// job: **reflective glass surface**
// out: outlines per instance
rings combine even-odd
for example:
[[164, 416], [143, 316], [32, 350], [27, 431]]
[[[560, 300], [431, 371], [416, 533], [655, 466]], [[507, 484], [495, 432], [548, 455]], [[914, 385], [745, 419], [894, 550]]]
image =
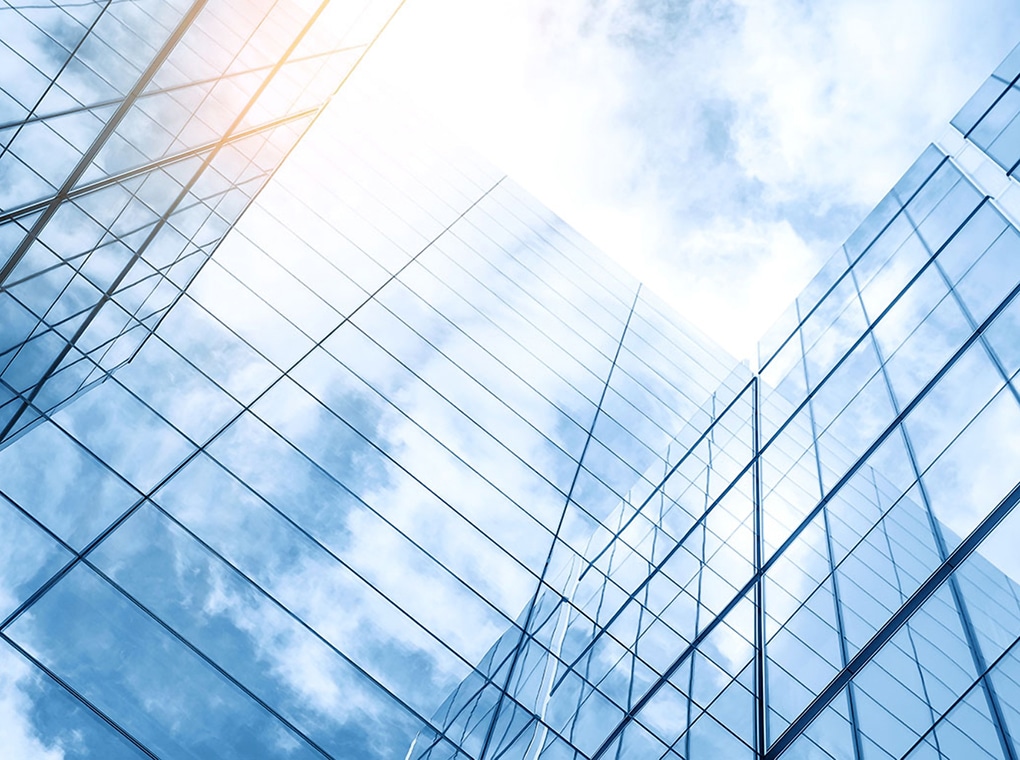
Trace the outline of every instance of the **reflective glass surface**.
[[393, 10], [384, 3], [200, 3], [2, 5], [0, 9], [0, 534], [0, 749], [12, 758], [304, 757], [490, 760], [1019, 758], [1020, 724], [1020, 566], [1015, 549], [1020, 491], [1020, 248], [1009, 110], [1020, 53], [1010, 57], [955, 120], [955, 143], [930, 146], [762, 340], [755, 369], [728, 356], [514, 182], [353, 80], [318, 114]]

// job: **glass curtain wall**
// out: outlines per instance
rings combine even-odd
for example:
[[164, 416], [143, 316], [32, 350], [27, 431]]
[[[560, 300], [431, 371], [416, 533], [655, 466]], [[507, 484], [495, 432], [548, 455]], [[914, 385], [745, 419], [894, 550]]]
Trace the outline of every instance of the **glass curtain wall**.
[[397, 0], [335, 2], [307, 0], [150, 0], [79, 2], [0, 1], [0, 440], [11, 437], [127, 361], [153, 331], [234, 222], [361, 57], [394, 10]]
[[[1020, 712], [1020, 566], [1013, 547], [1020, 525], [1012, 511], [1020, 495], [1020, 349], [1020, 243], [1017, 182], [1020, 143], [1011, 137], [1019, 107], [1020, 52], [1013, 53], [954, 121], [954, 129], [925, 152], [762, 340], [756, 374], [736, 369], [722, 392], [713, 393], [644, 479], [655, 487], [619, 504], [552, 588], [540, 590], [512, 630], [498, 640], [475, 672], [447, 700], [435, 719], [477, 758], [985, 758], [1017, 759]], [[413, 758], [450, 758], [447, 750], [422, 735], [411, 748]]]
[[[955, 129], [925, 152], [763, 339], [756, 370], [733, 360], [507, 177], [351, 82], [318, 119], [319, 105], [361, 53], [331, 35], [324, 60], [338, 61], [310, 105], [297, 106], [307, 74], [277, 93], [293, 99], [248, 123], [293, 54], [242, 64], [262, 78], [211, 134], [154, 148], [124, 130], [142, 104], [233, 80], [222, 60], [213, 79], [154, 80], [168, 60], [184, 73], [208, 45], [182, 46], [212, 5], [181, 10], [143, 67], [76, 160], [2, 210], [4, 376], [6, 427], [0, 450], [0, 704], [5, 749], [12, 757], [293, 757], [546, 760], [753, 758], [1017, 758], [1020, 710], [1020, 564], [1014, 554], [1020, 481], [1020, 237], [1009, 133], [1020, 54], [1010, 57], [954, 121]], [[3, 77], [13, 114], [2, 158], [45, 179], [46, 161], [18, 148], [20, 136], [56, 123]], [[44, 73], [26, 37], [4, 31], [5, 48]], [[135, 4], [61, 8], [120, 20]], [[90, 215], [98, 237], [59, 222], [61, 213]], [[6, 8], [35, 29], [53, 9]], [[196, 189], [215, 175], [229, 213]], [[231, 154], [234, 137], [256, 139], [254, 153]], [[88, 117], [100, 105], [80, 98], [68, 112]], [[315, 125], [278, 171], [279, 161], [314, 117]], [[178, 165], [194, 173], [156, 193]], [[149, 299], [163, 281], [170, 289], [157, 309]], [[313, 14], [283, 13], [303, 31]], [[300, 50], [301, 30], [276, 44]], [[123, 229], [94, 215], [112, 209]], [[216, 168], [230, 154], [240, 174]]]

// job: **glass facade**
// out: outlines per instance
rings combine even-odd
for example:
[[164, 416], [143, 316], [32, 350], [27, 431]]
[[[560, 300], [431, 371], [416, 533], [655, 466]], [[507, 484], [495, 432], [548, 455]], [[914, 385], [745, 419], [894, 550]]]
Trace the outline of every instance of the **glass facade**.
[[34, 3], [3, 0], [0, 10], [0, 331], [0, 441], [13, 436], [129, 360], [153, 331], [223, 237], [354, 66], [393, 11], [397, 0], [337, 2], [298, 0], [152, 0]]
[[[0, 367], [0, 543], [0, 743], [13, 758], [327, 757], [432, 760], [1017, 758], [1020, 751], [1020, 569], [1015, 549], [1020, 492], [1020, 204], [1009, 145], [1020, 53], [1011, 56], [954, 120], [954, 130], [926, 151], [762, 340], [755, 370], [731, 358], [508, 178], [349, 82], [321, 116], [318, 112], [393, 9], [279, 4], [227, 24], [239, 47], [213, 54], [228, 3], [173, 10], [167, 3], [5, 7], [1, 49], [38, 73], [38, 93], [0, 67], [11, 116], [1, 128], [0, 172], [31, 172], [47, 185], [3, 181], [18, 197], [0, 204]], [[96, 133], [74, 159], [59, 165], [21, 134], [78, 135], [56, 120], [70, 114], [96, 119]], [[67, 70], [119, 77], [115, 51], [145, 68], [106, 101], [74, 94]], [[166, 98], [181, 108], [182, 127], [146, 108]], [[165, 146], [154, 127], [130, 129], [136, 111], [168, 128]], [[130, 44], [113, 35], [159, 28], [164, 36]], [[248, 95], [206, 99], [224, 81]], [[39, 105], [54, 91], [77, 101]], [[303, 32], [324, 33], [305, 53]], [[59, 47], [66, 63], [45, 69]]]

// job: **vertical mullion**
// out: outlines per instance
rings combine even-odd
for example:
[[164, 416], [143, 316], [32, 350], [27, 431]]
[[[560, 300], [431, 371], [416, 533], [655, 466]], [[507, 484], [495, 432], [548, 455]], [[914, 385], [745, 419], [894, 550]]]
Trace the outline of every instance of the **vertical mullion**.
[[754, 717], [756, 758], [764, 758], [768, 747], [766, 730], [767, 708], [767, 693], [765, 647], [764, 579], [762, 569], [764, 557], [761, 456], [760, 377], [755, 375], [752, 386], [752, 441], [753, 473], [752, 480], [754, 519], [754, 571], [755, 575], [754, 596], [755, 620], [754, 640], [755, 648], [755, 713]]
[[[948, 584], [977, 676], [977, 681], [981, 685], [1001, 749], [1006, 760], [1018, 760], [997, 692], [990, 680], [984, 674], [987, 668], [974, 625], [968, 610], [965, 598], [954, 571], [948, 578]], [[940, 565], [944, 565], [950, 553], [940, 523], [935, 514], [907, 427], [904, 420], [899, 426], [913, 475], [917, 483], [927, 520], [937, 549]], [[904, 215], [934, 265], [938, 270], [949, 292], [953, 293], [967, 320], [971, 330], [1001, 374], [1005, 373], [982, 332], [978, 334], [978, 326], [952, 287], [936, 256], [922, 236], [909, 211], [904, 206]], [[855, 272], [851, 268], [855, 289], [865, 320], [866, 328], [876, 355], [894, 414], [900, 417], [901, 409], [892, 385], [883, 354], [872, 326]], [[1015, 395], [1016, 391], [1006, 376], [1006, 384]], [[854, 684], [851, 679], [848, 689]]]

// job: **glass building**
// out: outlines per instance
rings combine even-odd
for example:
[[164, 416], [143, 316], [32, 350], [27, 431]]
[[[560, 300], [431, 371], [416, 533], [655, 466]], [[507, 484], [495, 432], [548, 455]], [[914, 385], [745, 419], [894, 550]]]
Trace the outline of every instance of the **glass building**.
[[1016, 758], [1020, 752], [1020, 579], [1015, 504], [1020, 497], [1020, 200], [1013, 172], [1020, 163], [1020, 50], [1002, 65], [763, 338], [755, 370], [728, 356], [512, 181], [350, 82], [322, 109], [394, 8], [268, 3], [259, 15], [221, 0], [181, 8], [141, 3], [6, 5], [0, 12], [3, 124], [0, 128], [0, 421], [0, 754], [14, 758], [404, 758], [440, 760]]
[[129, 360], [168, 311], [225, 234], [366, 51], [394, 9], [396, 0], [338, 2], [298, 0], [135, 0], [128, 2], [23, 2], [4, 0], [0, 6], [0, 281], [4, 296], [0, 312], [0, 441], [12, 436]]

